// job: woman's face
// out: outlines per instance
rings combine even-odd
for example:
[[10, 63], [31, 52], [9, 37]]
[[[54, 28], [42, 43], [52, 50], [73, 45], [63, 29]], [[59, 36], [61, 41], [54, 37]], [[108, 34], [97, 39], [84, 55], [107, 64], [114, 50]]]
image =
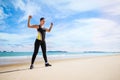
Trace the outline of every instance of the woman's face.
[[45, 24], [45, 19], [44, 19], [40, 21], [40, 24], [43, 25]]

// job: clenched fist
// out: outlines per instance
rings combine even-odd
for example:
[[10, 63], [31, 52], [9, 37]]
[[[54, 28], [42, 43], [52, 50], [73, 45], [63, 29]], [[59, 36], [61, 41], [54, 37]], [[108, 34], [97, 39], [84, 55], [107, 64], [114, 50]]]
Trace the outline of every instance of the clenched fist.
[[29, 15], [29, 19], [33, 18], [31, 17], [33, 16]]
[[53, 26], [53, 23], [51, 23], [51, 26]]

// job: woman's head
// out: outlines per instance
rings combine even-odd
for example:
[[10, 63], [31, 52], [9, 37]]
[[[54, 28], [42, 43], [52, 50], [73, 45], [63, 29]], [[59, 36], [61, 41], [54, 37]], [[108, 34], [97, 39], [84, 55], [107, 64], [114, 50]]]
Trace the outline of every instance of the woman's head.
[[40, 25], [43, 26], [45, 22], [45, 18], [43, 17], [41, 17], [40, 20]]

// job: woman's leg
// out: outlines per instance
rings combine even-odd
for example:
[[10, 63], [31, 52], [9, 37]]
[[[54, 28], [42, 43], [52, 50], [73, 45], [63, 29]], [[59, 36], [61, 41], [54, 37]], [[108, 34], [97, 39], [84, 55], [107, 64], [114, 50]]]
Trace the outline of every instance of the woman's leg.
[[43, 55], [43, 56], [45, 63], [47, 63], [47, 59], [46, 50], [46, 42], [44, 41], [41, 42], [41, 47]]
[[43, 55], [44, 61], [45, 61], [45, 65], [46, 67], [51, 66], [52, 66], [52, 65], [48, 63], [47, 59], [46, 50], [46, 42], [44, 41], [41, 42], [41, 47]]
[[34, 51], [31, 62], [31, 65], [33, 65], [36, 57], [38, 53], [40, 44], [40, 41], [36, 39], [34, 46]]

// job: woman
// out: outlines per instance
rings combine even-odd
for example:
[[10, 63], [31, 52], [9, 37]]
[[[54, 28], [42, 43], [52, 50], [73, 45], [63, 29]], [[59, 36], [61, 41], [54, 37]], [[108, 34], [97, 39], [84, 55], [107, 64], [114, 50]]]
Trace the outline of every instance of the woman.
[[35, 41], [34, 47], [34, 51], [31, 62], [30, 69], [33, 69], [33, 65], [37, 54], [38, 54], [39, 48], [40, 45], [42, 50], [44, 60], [45, 62], [45, 66], [47, 67], [52, 65], [50, 64], [49, 64], [47, 60], [46, 49], [45, 35], [46, 32], [50, 32], [52, 28], [53, 24], [52, 22], [49, 29], [43, 27], [43, 26], [45, 23], [45, 18], [44, 17], [40, 18], [40, 24], [38, 25], [30, 25], [30, 20], [32, 17], [33, 16], [29, 16], [28, 19], [28, 26], [29, 28], [33, 28], [37, 29], [38, 33], [37, 39]]

